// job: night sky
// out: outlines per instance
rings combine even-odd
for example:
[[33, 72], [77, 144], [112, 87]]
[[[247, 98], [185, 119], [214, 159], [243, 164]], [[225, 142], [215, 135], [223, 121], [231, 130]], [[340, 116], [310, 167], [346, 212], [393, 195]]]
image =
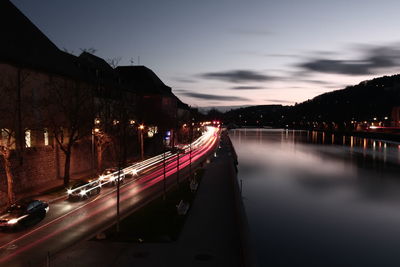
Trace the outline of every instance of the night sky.
[[173, 92], [185, 102], [193, 106], [221, 106], [271, 104], [292, 104], [306, 100], [325, 92], [343, 88], [377, 76], [399, 73], [400, 51], [399, 20], [400, 1], [346, 0], [301, 0], [297, 1], [281, 0], [248, 1], [230, 0], [205, 0], [199, 1], [181, 0], [138, 1], [132, 0], [86, 0], [76, 1], [54, 0], [11, 0], [15, 5], [59, 47], [78, 55], [83, 48], [95, 48], [97, 56], [107, 59], [121, 57], [120, 65], [140, 64], [151, 68], [165, 83], [173, 88]]

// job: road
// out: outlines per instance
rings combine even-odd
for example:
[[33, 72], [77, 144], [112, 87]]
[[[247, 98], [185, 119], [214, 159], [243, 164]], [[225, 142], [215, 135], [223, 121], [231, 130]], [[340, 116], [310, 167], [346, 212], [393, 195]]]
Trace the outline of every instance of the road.
[[[73, 202], [66, 200], [62, 200], [52, 203], [46, 218], [34, 227], [16, 232], [0, 233], [0, 266], [35, 266], [44, 264], [48, 254], [52, 255], [80, 241], [92, 237], [97, 233], [112, 225], [116, 220], [117, 187], [103, 187], [101, 194], [83, 201]], [[125, 183], [120, 187], [120, 214], [123, 218], [163, 194], [164, 182], [163, 157], [159, 156], [157, 162], [146, 169], [140, 169], [137, 176], [131, 179], [126, 179]], [[218, 139], [218, 128], [208, 127], [206, 133], [192, 144], [191, 153], [186, 148], [186, 153], [179, 155], [179, 177], [183, 177], [188, 174], [190, 162], [192, 162], [192, 168], [204, 162], [216, 146]], [[170, 154], [165, 166], [166, 170], [166, 183], [167, 189], [177, 183], [177, 154]]]

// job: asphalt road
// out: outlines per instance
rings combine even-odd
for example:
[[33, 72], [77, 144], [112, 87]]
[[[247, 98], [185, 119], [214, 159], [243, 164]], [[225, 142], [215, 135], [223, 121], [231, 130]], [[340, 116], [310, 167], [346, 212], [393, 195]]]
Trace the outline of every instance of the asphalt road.
[[[6, 232], [0, 233], [0, 266], [42, 266], [46, 261], [47, 254], [52, 255], [82, 240], [88, 239], [108, 227], [115, 223], [117, 211], [117, 187], [103, 187], [100, 194], [86, 200], [74, 202], [66, 200], [56, 201], [50, 205], [50, 209], [45, 219], [33, 227], [16, 232]], [[120, 217], [127, 216], [147, 203], [163, 194], [164, 182], [163, 162], [156, 165], [142, 172], [136, 177], [129, 179], [125, 179], [125, 183], [120, 188]], [[203, 162], [215, 148], [218, 140], [217, 129], [211, 128], [212, 133], [192, 148], [192, 169]], [[166, 185], [167, 189], [177, 183], [177, 159], [174, 155], [166, 164]], [[180, 177], [188, 176], [190, 156], [186, 153], [180, 155], [179, 163]]]

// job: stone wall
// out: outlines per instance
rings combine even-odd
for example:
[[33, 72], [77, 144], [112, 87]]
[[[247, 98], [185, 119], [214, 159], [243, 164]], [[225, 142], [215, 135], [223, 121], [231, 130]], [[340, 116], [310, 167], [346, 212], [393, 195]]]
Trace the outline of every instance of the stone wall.
[[[12, 154], [12, 162], [14, 178], [14, 190], [17, 196], [25, 196], [31, 191], [39, 192], [52, 186], [63, 183], [65, 155], [56, 144], [52, 145], [39, 147], [25, 148], [22, 154], [22, 159], [15, 153]], [[96, 154], [93, 155], [92, 147], [91, 140], [86, 140], [76, 144], [73, 148], [70, 173], [72, 179], [76, 179], [95, 176], [97, 168], [97, 162]], [[0, 157], [0, 206], [6, 201], [7, 186], [6, 175], [4, 169], [3, 157]], [[116, 155], [114, 149], [110, 146], [103, 155], [103, 169], [108, 167], [117, 166]], [[127, 146], [127, 150], [128, 162], [138, 158], [138, 152], [136, 138], [132, 138]]]
[[[61, 183], [64, 171], [65, 154], [56, 146], [43, 146], [41, 147], [25, 148], [22, 154], [22, 158], [15, 153], [12, 156], [12, 162], [14, 178], [14, 187], [16, 195], [31, 190], [39, 190], [40, 188], [44, 188], [50, 183], [54, 184], [58, 179]], [[71, 159], [71, 178], [78, 178], [93, 174], [94, 165], [91, 147], [91, 143], [87, 142], [82, 142], [74, 146]], [[3, 163], [3, 159], [1, 159], [0, 172], [0, 189], [2, 192], [6, 192], [6, 177]]]

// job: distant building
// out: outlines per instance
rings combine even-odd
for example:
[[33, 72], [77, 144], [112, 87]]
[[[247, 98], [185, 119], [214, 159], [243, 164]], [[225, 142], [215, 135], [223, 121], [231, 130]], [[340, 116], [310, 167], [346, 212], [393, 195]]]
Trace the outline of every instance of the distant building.
[[139, 121], [149, 125], [157, 126], [160, 129], [165, 131], [176, 127], [177, 111], [177, 103], [178, 101], [176, 97], [172, 92], [170, 87], [165, 85], [153, 71], [144, 66], [122, 66], [116, 68], [116, 70], [125, 84], [127, 85], [129, 91], [134, 92], [137, 96], [137, 114]]

